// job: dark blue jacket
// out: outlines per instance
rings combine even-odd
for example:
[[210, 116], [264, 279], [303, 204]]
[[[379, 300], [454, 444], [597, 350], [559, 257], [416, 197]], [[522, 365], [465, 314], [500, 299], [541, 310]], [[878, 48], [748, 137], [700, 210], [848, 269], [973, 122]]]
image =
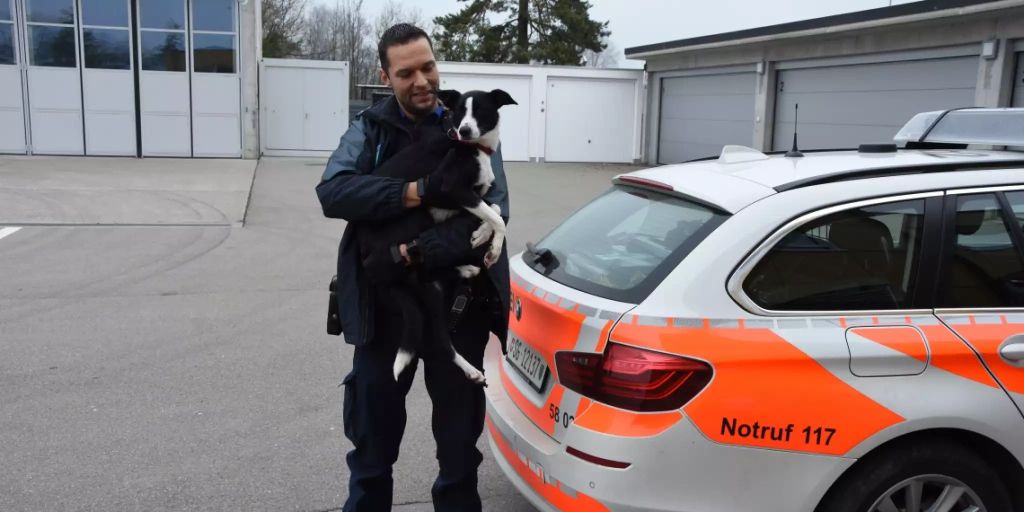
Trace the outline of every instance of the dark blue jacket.
[[[349, 221], [340, 242], [337, 269], [338, 273], [337, 294], [339, 316], [346, 342], [360, 347], [373, 339], [373, 305], [360, 263], [358, 241], [354, 233], [364, 221], [381, 221], [397, 217], [405, 212], [403, 180], [370, 175], [376, 167], [397, 151], [400, 137], [410, 137], [410, 124], [402, 118], [395, 99], [391, 97], [374, 105], [357, 115], [330, 158], [316, 191], [325, 216]], [[423, 265], [428, 268], [449, 268], [466, 261], [471, 254], [470, 235], [480, 225], [480, 220], [468, 213], [457, 216], [422, 233], [417, 241], [422, 248]], [[507, 252], [504, 248], [500, 260], [487, 271], [497, 291], [501, 309], [495, 313], [490, 330], [504, 343], [507, 333], [510, 288]], [[509, 216], [508, 190], [499, 146], [492, 157], [495, 182], [484, 199], [489, 204], [499, 204], [507, 224]]]

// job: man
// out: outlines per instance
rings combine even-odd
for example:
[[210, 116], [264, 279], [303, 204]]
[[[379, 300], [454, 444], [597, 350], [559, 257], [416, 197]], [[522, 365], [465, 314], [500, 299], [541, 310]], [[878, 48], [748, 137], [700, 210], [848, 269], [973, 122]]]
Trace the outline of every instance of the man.
[[[439, 76], [430, 38], [422, 29], [401, 23], [385, 31], [378, 46], [381, 80], [393, 90], [394, 96], [360, 113], [353, 121], [327, 165], [317, 191], [325, 216], [349, 221], [339, 247], [337, 297], [339, 316], [346, 342], [356, 345], [352, 371], [345, 378], [344, 417], [345, 433], [355, 447], [346, 457], [351, 474], [344, 512], [391, 511], [392, 499], [392, 466], [397, 459], [406, 420], [405, 402], [416, 368], [415, 362], [395, 383], [391, 368], [398, 348], [400, 318], [387, 302], [379, 299], [367, 283], [367, 273], [400, 272], [410, 265], [421, 265], [427, 271], [479, 260], [480, 250], [471, 249], [471, 233], [481, 225], [479, 219], [465, 212], [400, 245], [401, 262], [387, 253], [369, 257], [378, 264], [362, 266], [354, 233], [367, 223], [395, 219], [419, 206], [422, 199], [415, 184], [371, 175], [374, 168], [430, 130], [444, 130], [441, 121], [446, 112], [436, 98]], [[440, 470], [431, 492], [436, 511], [481, 511], [481, 504], [477, 488], [477, 469], [483, 457], [475, 445], [482, 432], [485, 410], [483, 388], [469, 381], [450, 359], [434, 360], [424, 354], [426, 387], [433, 403], [432, 424]], [[473, 365], [482, 369], [483, 352], [491, 331], [504, 340], [507, 330], [509, 285], [507, 253], [503, 252], [498, 262], [471, 282], [472, 298], [451, 335], [456, 349]], [[499, 148], [491, 158], [496, 180], [484, 200], [490, 204], [499, 204], [507, 222], [508, 206], [507, 186]]]

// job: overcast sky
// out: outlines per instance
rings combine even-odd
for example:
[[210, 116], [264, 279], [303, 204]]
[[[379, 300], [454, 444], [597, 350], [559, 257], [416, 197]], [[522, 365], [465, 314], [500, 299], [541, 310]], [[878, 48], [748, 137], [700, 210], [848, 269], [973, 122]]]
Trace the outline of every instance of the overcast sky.
[[[591, 0], [593, 20], [610, 21], [611, 41], [620, 54], [625, 48], [648, 44], [826, 16], [912, 2], [912, 0]], [[454, 12], [463, 4], [454, 0], [405, 0], [398, 3], [418, 8], [429, 18]], [[363, 0], [368, 16], [374, 18], [386, 0]], [[626, 60], [620, 55], [620, 67], [642, 67], [642, 62]], [[333, 5], [336, 0], [309, 0], [313, 4]]]

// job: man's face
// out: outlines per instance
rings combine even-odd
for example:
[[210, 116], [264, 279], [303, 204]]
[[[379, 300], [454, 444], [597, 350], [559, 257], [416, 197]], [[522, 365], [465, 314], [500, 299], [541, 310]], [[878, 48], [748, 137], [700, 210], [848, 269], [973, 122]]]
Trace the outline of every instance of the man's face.
[[437, 101], [434, 91], [439, 87], [439, 77], [435, 58], [427, 39], [420, 38], [406, 44], [394, 46], [387, 49], [389, 64], [389, 70], [381, 70], [381, 81], [392, 88], [397, 100], [406, 113], [414, 117], [421, 117], [436, 109]]

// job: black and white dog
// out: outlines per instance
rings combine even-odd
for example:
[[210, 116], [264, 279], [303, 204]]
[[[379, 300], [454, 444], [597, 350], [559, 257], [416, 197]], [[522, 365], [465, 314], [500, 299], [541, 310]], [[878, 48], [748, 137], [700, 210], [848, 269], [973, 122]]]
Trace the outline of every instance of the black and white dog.
[[[499, 145], [499, 108], [517, 103], [505, 92], [499, 89], [488, 92], [472, 91], [461, 94], [456, 91], [438, 91], [438, 97], [447, 109], [445, 117], [446, 133], [427, 135], [395, 154], [374, 171], [373, 175], [399, 178], [407, 182], [417, 181], [428, 176], [430, 180], [441, 180], [439, 197], [431, 198], [428, 210], [416, 207], [397, 219], [365, 226], [358, 233], [363, 262], [371, 255], [414, 239], [433, 224], [447, 219], [465, 209], [483, 220], [481, 226], [472, 234], [471, 245], [475, 248], [490, 242], [482, 263], [491, 266], [500, 258], [506, 231], [499, 205], [486, 205], [482, 199], [495, 179], [490, 157]], [[451, 303], [453, 290], [446, 290], [444, 283], [453, 281], [455, 272], [463, 279], [473, 278], [481, 272], [478, 265], [464, 265], [457, 268], [428, 273], [419, 269], [384, 283], [371, 283], [401, 318], [402, 334], [393, 369], [396, 380], [417, 356], [426, 352], [451, 360], [474, 382], [485, 385], [484, 374], [463, 358], [453, 347], [448, 322], [449, 310], [445, 305]], [[423, 347], [424, 335], [439, 346]]]

